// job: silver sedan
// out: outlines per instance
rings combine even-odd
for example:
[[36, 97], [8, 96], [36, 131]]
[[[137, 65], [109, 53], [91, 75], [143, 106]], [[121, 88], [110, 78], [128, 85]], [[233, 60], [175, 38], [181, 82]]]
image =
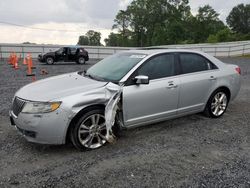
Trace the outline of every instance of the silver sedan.
[[10, 116], [11, 122], [17, 129], [28, 141], [45, 144], [63, 144], [67, 141], [71, 141], [77, 149], [94, 149], [103, 146], [107, 141], [111, 141], [121, 129], [130, 128], [143, 125], [150, 124], [194, 113], [202, 112], [209, 117], [214, 118], [221, 117], [226, 111], [229, 102], [235, 98], [240, 89], [240, 76], [241, 72], [238, 66], [229, 64], [225, 64], [219, 60], [205, 53], [196, 51], [175, 49], [171, 50], [134, 50], [118, 53], [102, 60], [86, 71], [70, 73], [49, 78], [34, 82], [25, 86], [16, 92], [10, 112]]

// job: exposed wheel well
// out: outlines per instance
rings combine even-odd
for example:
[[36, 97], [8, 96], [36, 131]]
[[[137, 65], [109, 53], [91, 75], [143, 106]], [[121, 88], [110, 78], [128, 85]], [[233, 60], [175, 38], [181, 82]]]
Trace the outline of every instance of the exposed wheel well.
[[231, 93], [229, 88], [225, 86], [223, 86], [218, 88], [214, 91], [221, 90], [225, 91], [226, 94], [228, 98], [228, 102], [229, 101], [231, 97]]
[[52, 58], [54, 61], [55, 59], [53, 56], [49, 55], [50, 56], [46, 56], [45, 59], [50, 58]]
[[69, 143], [70, 141], [70, 133], [72, 128], [81, 116], [85, 113], [92, 110], [97, 109], [101, 109], [105, 110], [105, 105], [99, 104], [97, 105], [92, 105], [84, 108], [77, 113], [71, 121], [67, 129], [65, 143]]
[[[228, 98], [228, 102], [230, 100], [231, 94], [231, 93], [228, 87], [224, 86], [222, 86], [218, 88], [211, 93], [206, 103], [207, 106], [207, 104], [210, 98], [216, 91], [221, 90], [225, 91], [226, 94]], [[205, 107], [206, 109], [206, 105]]]

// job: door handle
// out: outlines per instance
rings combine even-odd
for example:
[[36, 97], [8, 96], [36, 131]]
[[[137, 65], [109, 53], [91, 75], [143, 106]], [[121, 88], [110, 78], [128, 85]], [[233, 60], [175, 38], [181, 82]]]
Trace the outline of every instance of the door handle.
[[177, 88], [179, 86], [172, 83], [170, 83], [167, 87], [168, 89]]
[[209, 76], [211, 77], [208, 79], [212, 81], [217, 79], [217, 78], [213, 76]]

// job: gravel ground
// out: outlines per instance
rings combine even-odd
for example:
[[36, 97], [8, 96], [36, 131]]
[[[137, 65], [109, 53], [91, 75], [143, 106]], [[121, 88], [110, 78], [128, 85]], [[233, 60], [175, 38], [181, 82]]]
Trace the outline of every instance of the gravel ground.
[[[238, 64], [242, 69], [242, 88], [237, 98], [230, 103], [227, 111], [221, 119], [210, 119], [198, 114], [135, 129], [124, 131], [121, 138], [114, 143], [93, 151], [80, 152], [74, 149], [72, 145], [52, 146], [28, 143], [9, 123], [8, 112], [13, 95], [17, 89], [30, 82], [31, 78], [25, 77], [25, 71], [24, 67], [16, 71], [10, 68], [5, 61], [0, 63], [0, 162], [0, 187], [250, 187], [250, 116], [250, 69], [250, 58], [223, 58], [223, 62]], [[43, 67], [49, 72], [47, 76], [76, 71], [91, 66], [94, 62], [81, 66], [73, 63], [48, 66], [35, 62], [37, 75]], [[37, 80], [46, 76], [38, 75]]]

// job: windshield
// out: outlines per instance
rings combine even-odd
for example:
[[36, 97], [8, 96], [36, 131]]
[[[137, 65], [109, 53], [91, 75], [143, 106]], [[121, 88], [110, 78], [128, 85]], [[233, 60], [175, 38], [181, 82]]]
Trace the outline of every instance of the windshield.
[[99, 78], [101, 80], [117, 82], [124, 76], [139, 62], [144, 58], [147, 56], [144, 54], [137, 53], [123, 52], [124, 53], [119, 53], [111, 56], [102, 60], [93, 66], [87, 71], [86, 75], [88, 75], [95, 78]]
[[55, 51], [59, 54], [61, 54], [63, 52], [64, 48], [59, 48], [59, 49]]

